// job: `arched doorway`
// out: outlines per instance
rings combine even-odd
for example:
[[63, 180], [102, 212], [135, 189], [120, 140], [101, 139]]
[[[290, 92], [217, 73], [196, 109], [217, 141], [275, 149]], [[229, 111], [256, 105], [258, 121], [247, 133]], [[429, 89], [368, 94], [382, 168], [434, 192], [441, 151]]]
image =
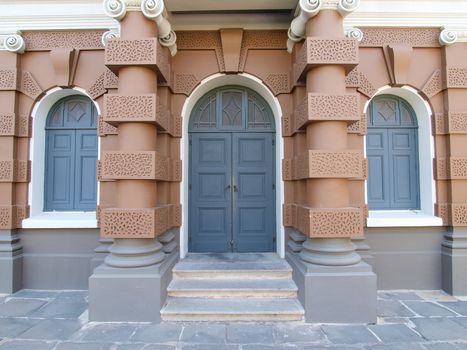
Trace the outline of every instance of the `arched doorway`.
[[208, 92], [197, 102], [190, 115], [189, 135], [189, 252], [267, 252], [275, 250], [276, 231], [275, 204], [276, 200], [275, 167], [275, 127], [273, 114], [267, 102], [259, 95], [248, 88], [237, 86], [226, 86]]

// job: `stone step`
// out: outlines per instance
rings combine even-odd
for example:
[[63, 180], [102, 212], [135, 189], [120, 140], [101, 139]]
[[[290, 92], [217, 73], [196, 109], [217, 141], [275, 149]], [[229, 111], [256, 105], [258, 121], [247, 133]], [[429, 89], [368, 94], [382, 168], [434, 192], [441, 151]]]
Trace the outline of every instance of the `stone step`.
[[264, 278], [291, 278], [292, 269], [284, 259], [280, 259], [275, 253], [247, 253], [245, 254], [190, 254], [176, 265], [173, 270], [174, 278], [200, 278], [204, 279], [213, 278], [237, 279]]
[[223, 298], [238, 298], [242, 297], [251, 298], [297, 298], [297, 287], [291, 278], [282, 279], [211, 279], [194, 279], [184, 278], [182, 279], [173, 279], [169, 285], [167, 290], [169, 296], [178, 297], [186, 297]]
[[163, 320], [170, 321], [271, 321], [296, 321], [303, 320], [304, 314], [303, 308], [297, 299], [286, 299], [280, 298], [262, 299], [252, 298], [218, 299], [196, 298], [180, 298], [168, 297], [166, 304], [161, 311], [161, 316]]

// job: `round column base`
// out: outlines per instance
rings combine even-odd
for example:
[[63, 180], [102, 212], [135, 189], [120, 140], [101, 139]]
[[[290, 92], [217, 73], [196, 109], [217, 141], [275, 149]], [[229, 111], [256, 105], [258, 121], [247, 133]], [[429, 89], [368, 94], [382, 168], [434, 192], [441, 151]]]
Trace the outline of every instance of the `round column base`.
[[329, 266], [346, 266], [358, 264], [361, 260], [360, 255], [355, 252], [356, 246], [352, 243], [350, 238], [308, 238], [303, 244], [303, 248], [300, 254], [300, 258], [305, 262], [318, 265]]
[[109, 249], [109, 254], [105, 259], [105, 264], [112, 267], [128, 268], [143, 267], [157, 264], [163, 261], [166, 255], [162, 252], [163, 245], [155, 239], [115, 239], [113, 244]]

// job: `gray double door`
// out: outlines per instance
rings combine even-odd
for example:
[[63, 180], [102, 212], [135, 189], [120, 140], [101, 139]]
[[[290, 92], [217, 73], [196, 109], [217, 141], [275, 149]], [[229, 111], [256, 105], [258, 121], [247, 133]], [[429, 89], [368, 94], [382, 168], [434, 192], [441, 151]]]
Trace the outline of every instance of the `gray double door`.
[[248, 132], [215, 132], [211, 133], [190, 133], [190, 172], [189, 187], [190, 197], [189, 220], [189, 251], [194, 252], [264, 252], [275, 251], [275, 194], [274, 171], [274, 133]]

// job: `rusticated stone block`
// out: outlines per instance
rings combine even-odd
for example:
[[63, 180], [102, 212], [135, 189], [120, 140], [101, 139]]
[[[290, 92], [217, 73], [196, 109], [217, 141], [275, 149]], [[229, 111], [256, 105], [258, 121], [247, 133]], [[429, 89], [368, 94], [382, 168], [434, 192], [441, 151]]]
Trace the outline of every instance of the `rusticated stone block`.
[[454, 134], [467, 134], [467, 112], [449, 112], [448, 117], [448, 123], [449, 133]]
[[171, 227], [177, 227], [181, 226], [181, 205], [179, 204], [172, 204], [170, 205], [169, 206], [169, 217], [168, 226]]
[[453, 179], [467, 179], [467, 158], [465, 157], [451, 157], [449, 162], [450, 164], [450, 178]]
[[448, 134], [448, 123], [446, 119], [446, 117], [444, 113], [435, 113], [432, 118], [432, 126], [433, 134], [436, 135], [443, 135]]
[[409, 44], [414, 47], [439, 47], [439, 35], [440, 31], [439, 28], [400, 28], [368, 27], [361, 27], [363, 34], [363, 39], [360, 43], [360, 47], [382, 47], [391, 44]]
[[30, 166], [30, 161], [6, 160], [0, 160], [0, 182], [29, 182]]
[[102, 117], [100, 117], [98, 121], [98, 130], [99, 136], [116, 135], [118, 135], [118, 128], [104, 121]]
[[343, 121], [352, 122], [360, 120], [360, 116], [359, 95], [354, 93], [350, 94], [344, 94], [334, 95], [314, 93], [309, 93], [297, 107], [294, 112], [294, 125], [296, 129], [300, 129], [307, 125], [308, 123], [316, 121]]
[[169, 62], [169, 53], [168, 49], [161, 46], [156, 38], [132, 39], [123, 39], [117, 38], [108, 40], [105, 51], [105, 65], [116, 74], [121, 67], [132, 66], [140, 66], [149, 68], [155, 71], [163, 82], [169, 82], [170, 69]]
[[363, 156], [361, 152], [357, 150], [326, 151], [316, 150], [309, 150], [308, 152], [298, 157], [293, 160], [293, 179], [320, 178], [363, 178], [364, 174], [363, 170], [364, 166]]
[[101, 220], [101, 233], [102, 237], [111, 238], [153, 238], [165, 232], [168, 227], [168, 206], [162, 206], [155, 208], [129, 209], [115, 208], [106, 208], [102, 209]]
[[22, 73], [19, 89], [22, 93], [32, 98], [32, 99], [36, 99], [42, 92], [42, 88], [39, 85], [30, 72], [24, 71]]
[[25, 137], [29, 137], [31, 133], [31, 125], [32, 125], [30, 116], [24, 115], [16, 115], [13, 113], [9, 114], [4, 114], [0, 115], [0, 136], [10, 136]]
[[118, 87], [118, 77], [113, 72], [108, 69], [106, 69], [104, 73], [104, 88], [107, 89], [117, 89]]
[[12, 205], [8, 206], [0, 206], [0, 229], [10, 229], [21, 228], [21, 224], [22, 220], [29, 216], [29, 206], [19, 205]]
[[352, 69], [347, 75], [345, 80], [346, 86], [346, 87], [351, 88], [358, 88], [360, 85], [360, 73], [357, 68]]
[[451, 204], [451, 209], [452, 225], [455, 226], [460, 226], [464, 227], [467, 226], [467, 204], [465, 203], [455, 203]]
[[16, 90], [18, 87], [18, 73], [17, 69], [1, 69], [0, 72], [0, 90]]
[[175, 160], [161, 155], [155, 151], [124, 152], [120, 151], [108, 151], [102, 153], [102, 159], [100, 162], [100, 176], [102, 180], [121, 179], [145, 179], [167, 181], [181, 181], [182, 172], [181, 167], [181, 160]]
[[105, 73], [103, 73], [98, 77], [96, 79], [87, 91], [90, 97], [94, 100], [101, 96], [107, 92], [106, 88], [104, 87]]
[[451, 224], [450, 205], [447, 203], [436, 203], [435, 206], [435, 213], [438, 217], [442, 218], [443, 224], [443, 226], [447, 226]]
[[345, 208], [310, 208], [302, 206], [297, 206], [297, 229], [306, 235], [311, 238], [355, 237], [359, 237], [363, 235], [363, 225], [362, 212], [361, 208], [355, 208], [351, 207]]
[[127, 122], [142, 122], [155, 124], [161, 129], [168, 132], [171, 115], [166, 106], [157, 101], [156, 94], [129, 95], [111, 94], [106, 94], [104, 97], [104, 106], [103, 121], [117, 127], [118, 123]]
[[283, 159], [282, 162], [282, 172], [284, 181], [287, 181], [294, 180], [293, 171], [293, 160], [291, 159]]
[[294, 204], [287, 203], [283, 205], [283, 222], [284, 226], [288, 227], [292, 227], [296, 226], [296, 215], [294, 215], [294, 209], [296, 209], [296, 205]]
[[467, 88], [467, 68], [461, 67], [452, 67], [447, 69], [446, 76], [446, 87], [449, 88]]
[[442, 74], [440, 69], [436, 69], [433, 73], [422, 88], [422, 92], [429, 98], [430, 98], [441, 92], [443, 88], [442, 79]]
[[367, 133], [367, 117], [365, 113], [364, 112], [361, 116], [360, 120], [352, 123], [348, 125], [347, 130], [348, 134], [353, 134], [366, 135]]
[[341, 65], [346, 68], [346, 72], [350, 72], [358, 63], [358, 44], [357, 40], [349, 38], [335, 39], [329, 39], [313, 37], [307, 37], [305, 42], [300, 51], [298, 52], [296, 61], [294, 65], [294, 76], [297, 80], [301, 79], [308, 70], [320, 65]]
[[445, 158], [436, 158], [434, 161], [434, 175], [436, 180], [445, 180], [449, 178], [449, 171], [448, 160]]

